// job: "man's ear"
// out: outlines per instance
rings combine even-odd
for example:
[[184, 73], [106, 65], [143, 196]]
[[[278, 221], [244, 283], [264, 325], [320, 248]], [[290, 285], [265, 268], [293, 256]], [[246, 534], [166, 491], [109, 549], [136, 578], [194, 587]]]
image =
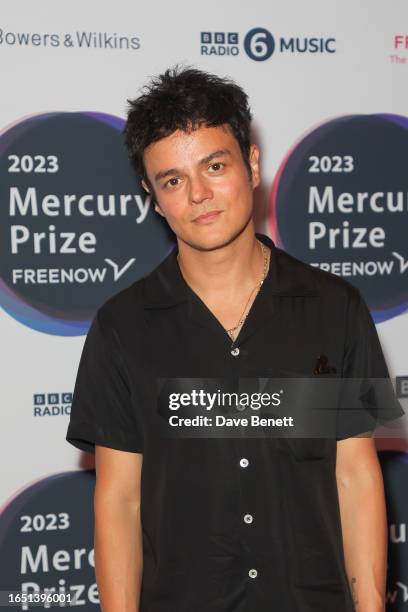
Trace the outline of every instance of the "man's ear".
[[148, 186], [145, 180], [143, 179], [142, 178], [141, 183], [142, 185], [144, 190], [150, 195], [152, 196], [152, 199], [154, 202], [154, 210], [159, 214], [164, 217], [164, 215], [160, 207], [157, 202], [154, 201], [154, 195], [154, 191], [152, 194], [152, 191]]
[[257, 187], [260, 183], [260, 173], [259, 160], [260, 152], [258, 146], [255, 144], [251, 144], [249, 154], [249, 161], [251, 172], [252, 184], [253, 188]]
[[165, 217], [165, 216], [162, 210], [157, 202], [155, 202], [154, 206], [154, 210], [163, 217]]

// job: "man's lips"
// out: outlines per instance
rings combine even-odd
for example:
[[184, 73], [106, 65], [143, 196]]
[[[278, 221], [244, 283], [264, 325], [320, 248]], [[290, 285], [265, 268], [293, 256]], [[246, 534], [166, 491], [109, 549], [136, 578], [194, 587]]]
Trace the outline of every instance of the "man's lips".
[[203, 214], [194, 219], [193, 222], [201, 224], [204, 224], [209, 223], [216, 219], [222, 211], [218, 210], [214, 210]]

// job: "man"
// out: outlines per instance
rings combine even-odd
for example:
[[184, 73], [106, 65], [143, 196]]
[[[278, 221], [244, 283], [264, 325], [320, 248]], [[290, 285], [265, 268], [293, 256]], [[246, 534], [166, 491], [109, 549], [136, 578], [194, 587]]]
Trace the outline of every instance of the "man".
[[[371, 417], [347, 421], [340, 419], [333, 438], [293, 438], [245, 435], [246, 427], [234, 435], [188, 435], [171, 435], [163, 424], [169, 416], [161, 404], [164, 391], [186, 391], [189, 398], [197, 381], [249, 381], [279, 377], [388, 378], [388, 374], [372, 319], [358, 291], [341, 278], [306, 265], [276, 247], [267, 236], [255, 233], [253, 218], [253, 192], [259, 183], [259, 148], [250, 142], [250, 113], [246, 94], [233, 82], [193, 69], [174, 69], [154, 80], [140, 97], [131, 102], [124, 136], [131, 158], [155, 204], [155, 211], [164, 217], [177, 238], [177, 247], [156, 270], [107, 301], [98, 311], [86, 339], [78, 373], [67, 439], [78, 448], [96, 453], [95, 528], [96, 573], [103, 612], [349, 612], [384, 612], [386, 525], [382, 478], [372, 437], [356, 437], [373, 428], [374, 393], [370, 395]], [[377, 407], [386, 421], [403, 413], [391, 394], [388, 406]]]

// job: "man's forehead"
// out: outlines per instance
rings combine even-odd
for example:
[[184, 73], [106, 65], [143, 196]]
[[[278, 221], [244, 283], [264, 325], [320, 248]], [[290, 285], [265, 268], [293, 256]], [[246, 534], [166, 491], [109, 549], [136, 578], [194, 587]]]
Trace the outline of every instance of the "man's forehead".
[[230, 142], [235, 140], [232, 131], [228, 125], [223, 124], [219, 126], [210, 126], [204, 125], [194, 128], [183, 130], [179, 129], [164, 137], [148, 145], [144, 151], [144, 155], [150, 158], [156, 153], [167, 151], [180, 148], [182, 150], [202, 144], [203, 147], [210, 146], [212, 142], [226, 141]]
[[144, 163], [153, 174], [184, 165], [197, 164], [202, 163], [213, 156], [232, 155], [235, 149], [239, 151], [239, 146], [228, 126], [223, 125], [214, 127], [202, 126], [190, 131], [178, 130], [167, 136], [149, 145], [144, 152]]

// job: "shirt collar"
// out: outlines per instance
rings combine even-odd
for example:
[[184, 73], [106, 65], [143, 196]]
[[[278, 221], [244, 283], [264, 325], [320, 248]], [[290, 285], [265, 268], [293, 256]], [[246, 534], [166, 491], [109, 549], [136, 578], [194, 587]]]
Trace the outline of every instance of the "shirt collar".
[[[278, 296], [317, 296], [317, 289], [312, 267], [295, 258], [276, 246], [272, 239], [262, 233], [256, 233], [256, 237], [271, 249], [271, 255], [268, 273], [264, 281], [265, 286], [270, 294]], [[144, 279], [143, 294], [145, 308], [166, 308], [188, 300], [191, 295], [191, 290], [181, 274], [177, 258], [178, 250], [176, 246], [157, 268]]]

